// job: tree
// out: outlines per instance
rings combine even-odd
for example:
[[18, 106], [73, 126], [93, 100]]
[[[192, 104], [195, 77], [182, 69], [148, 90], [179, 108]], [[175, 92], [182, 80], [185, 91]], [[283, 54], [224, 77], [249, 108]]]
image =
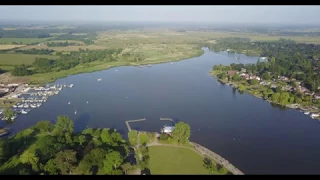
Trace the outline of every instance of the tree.
[[73, 121], [68, 118], [69, 117], [63, 116], [58, 116], [57, 123], [54, 125], [53, 134], [60, 136], [64, 136], [66, 134], [72, 134], [74, 130], [74, 126]]
[[207, 158], [206, 157], [203, 161], [204, 164], [202, 165], [210, 172], [208, 173], [213, 174], [217, 173], [217, 168], [215, 164], [213, 164], [211, 159]]
[[273, 95], [272, 93], [271, 100], [274, 102], [279, 102], [280, 94], [281, 93], [274, 93]]
[[94, 149], [81, 160], [77, 169], [77, 174], [97, 174], [98, 170], [101, 168], [103, 168], [103, 160], [104, 160], [106, 155], [106, 151], [101, 148], [98, 148]]
[[280, 95], [279, 99], [279, 103], [284, 104], [284, 105], [287, 104], [290, 98], [290, 96], [288, 92], [281, 92]]
[[259, 84], [259, 81], [256, 79], [250, 79], [249, 82], [251, 85], [255, 85]]
[[302, 103], [302, 99], [298, 97], [295, 97], [294, 101], [295, 99], [295, 103], [299, 103], [297, 104]]
[[5, 108], [3, 112], [3, 115], [4, 119], [9, 120], [10, 120], [15, 116], [15, 112], [13, 110], [9, 108]]
[[0, 139], [0, 163], [2, 163], [6, 158], [7, 160], [7, 156], [9, 153], [9, 147], [7, 141], [5, 140]]
[[232, 77], [233, 82], [234, 81], [238, 81], [242, 79], [241, 78], [238, 74], [234, 74]]
[[105, 172], [108, 174], [110, 174], [120, 166], [123, 161], [123, 160], [120, 153], [116, 151], [111, 151], [113, 150], [109, 151], [106, 155], [106, 157], [104, 161], [103, 160], [104, 168]]
[[71, 174], [77, 161], [76, 154], [78, 153], [72, 150], [63, 150], [65, 151], [60, 151], [56, 156], [55, 160], [55, 164], [56, 164], [58, 169], [63, 173], [61, 174]]
[[109, 144], [113, 143], [112, 142], [111, 133], [110, 135], [109, 129], [106, 129], [106, 128], [102, 130], [101, 135], [102, 142]]
[[39, 160], [39, 158], [37, 157], [35, 152], [30, 150], [26, 150], [20, 157], [21, 162], [23, 163], [32, 165], [32, 169], [35, 170], [37, 170], [38, 169], [37, 164]]
[[35, 125], [35, 128], [41, 133], [48, 133], [51, 129], [51, 122], [49, 121], [41, 121], [39, 122]]
[[181, 121], [176, 124], [174, 129], [172, 133], [173, 139], [177, 141], [178, 143], [183, 144], [188, 142], [191, 134], [190, 126], [187, 124]]
[[240, 85], [239, 84], [238, 90], [242, 92], [245, 91], [246, 88], [244, 87], [246, 86]]
[[78, 135], [79, 144], [82, 145], [85, 141], [86, 143], [86, 137], [84, 135], [80, 135], [79, 137]]
[[57, 175], [59, 170], [58, 169], [55, 163], [55, 160], [54, 159], [50, 159], [46, 164], [44, 167], [44, 171], [45, 170], [47, 174], [53, 175]]
[[271, 78], [271, 77], [268, 72], [264, 72], [261, 77], [262, 79], [266, 80], [270, 80]]

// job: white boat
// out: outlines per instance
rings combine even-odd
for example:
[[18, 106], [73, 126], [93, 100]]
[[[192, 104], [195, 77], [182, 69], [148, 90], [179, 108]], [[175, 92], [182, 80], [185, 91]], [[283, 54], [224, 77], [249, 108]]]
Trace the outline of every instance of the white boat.
[[153, 65], [148, 64], [147, 67], [151, 67]]
[[74, 114], [77, 114], [77, 110], [75, 110]]
[[119, 70], [114, 70], [117, 72]]
[[309, 115], [310, 112], [304, 112], [305, 115]]
[[100, 81], [103, 79], [100, 78], [96, 80]]
[[68, 87], [72, 88], [73, 86], [73, 84], [72, 84]]
[[28, 112], [29, 111], [21, 110], [22, 115], [23, 114], [27, 114]]
[[319, 114], [316, 114], [315, 113], [311, 114], [311, 116], [312, 118], [319, 117]]
[[88, 104], [90, 102], [87, 101], [86, 103]]
[[69, 101], [68, 104], [69, 105], [72, 103]]

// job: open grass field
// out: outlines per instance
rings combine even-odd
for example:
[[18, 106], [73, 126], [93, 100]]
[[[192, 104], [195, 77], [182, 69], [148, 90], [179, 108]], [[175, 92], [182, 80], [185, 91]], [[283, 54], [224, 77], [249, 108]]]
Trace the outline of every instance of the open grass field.
[[[26, 46], [18, 49], [24, 50], [29, 49], [51, 49], [58, 52], [63, 52], [63, 51], [67, 52], [74, 51], [79, 51], [79, 48], [84, 49], [94, 50], [105, 49], [105, 48], [101, 46], [92, 45], [86, 46], [88, 45], [78, 45], [74, 46], [58, 47], [49, 47], [45, 44], [41, 44], [39, 45], [41, 46], [37, 45]], [[62, 41], [65, 42], [65, 40]]]
[[203, 167], [203, 158], [198, 154], [192, 150], [178, 147], [158, 146], [149, 147], [150, 165], [149, 167], [152, 175], [163, 174], [208, 174], [208, 170]]
[[21, 42], [23, 44], [38, 43], [43, 42], [48, 40], [50, 38], [0, 38], [0, 44], [12, 44], [14, 42], [19, 43]]
[[42, 55], [38, 55], [20, 54], [0, 54], [0, 66], [16, 65], [27, 64], [25, 65], [32, 64], [37, 57], [39, 58], [44, 57], [42, 58], [47, 58], [56, 59], [60, 57], [58, 56]]
[[15, 48], [23, 47], [26, 45], [14, 45], [4, 44], [0, 44], [0, 50], [9, 50]]

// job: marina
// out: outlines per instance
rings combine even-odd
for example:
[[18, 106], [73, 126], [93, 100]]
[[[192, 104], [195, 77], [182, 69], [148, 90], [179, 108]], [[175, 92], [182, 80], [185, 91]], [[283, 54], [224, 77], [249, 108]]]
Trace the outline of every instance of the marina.
[[[48, 98], [51, 96], [58, 95], [60, 91], [64, 88], [72, 88], [73, 84], [68, 85], [62, 84], [52, 84], [54, 85], [47, 84], [46, 86], [42, 87], [29, 87], [28, 85], [24, 85], [24, 89], [19, 93], [13, 94], [14, 98], [18, 98], [22, 100], [16, 104], [12, 106], [11, 110], [13, 110], [15, 114], [11, 119], [12, 120], [16, 119], [20, 114], [28, 114], [32, 109], [39, 108], [42, 104], [47, 102]], [[3, 117], [3, 113], [4, 109], [0, 109], [1, 120], [8, 120], [8, 118]], [[68, 102], [69, 105], [72, 102]]]

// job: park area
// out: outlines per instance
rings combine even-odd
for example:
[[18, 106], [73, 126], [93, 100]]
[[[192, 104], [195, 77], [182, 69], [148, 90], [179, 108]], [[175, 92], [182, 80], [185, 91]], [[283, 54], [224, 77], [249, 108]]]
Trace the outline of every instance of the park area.
[[189, 149], [179, 147], [159, 146], [154, 146], [150, 147], [149, 146], [150, 163], [149, 167], [152, 175], [163, 174], [208, 174], [208, 170], [203, 166], [203, 157], [193, 151]]

